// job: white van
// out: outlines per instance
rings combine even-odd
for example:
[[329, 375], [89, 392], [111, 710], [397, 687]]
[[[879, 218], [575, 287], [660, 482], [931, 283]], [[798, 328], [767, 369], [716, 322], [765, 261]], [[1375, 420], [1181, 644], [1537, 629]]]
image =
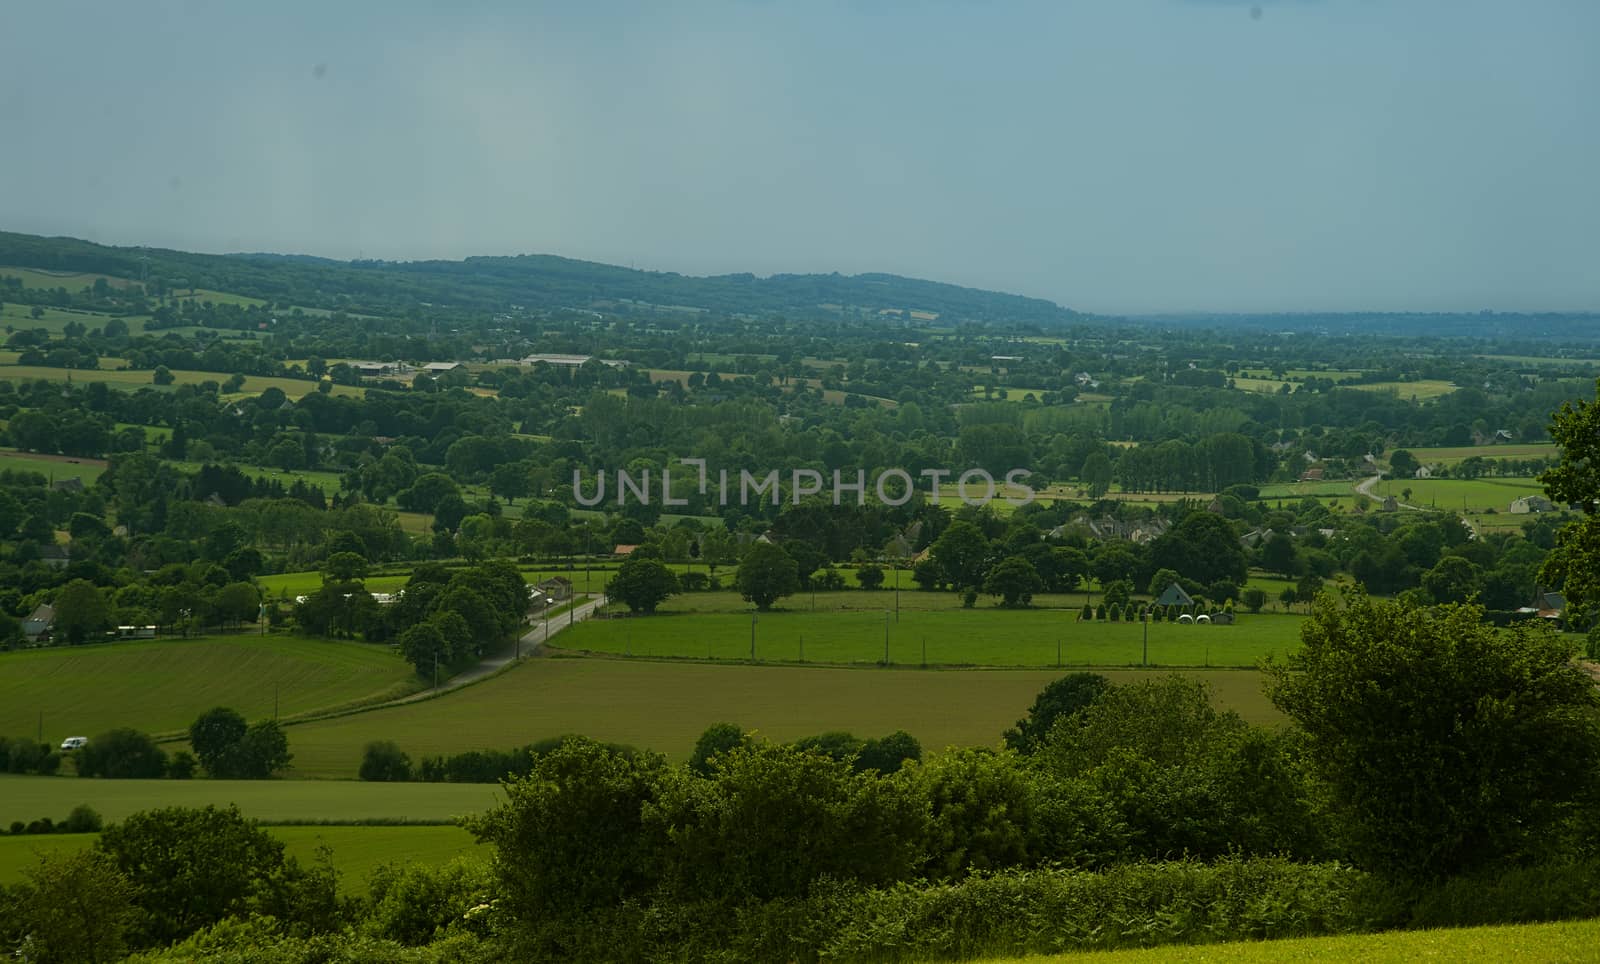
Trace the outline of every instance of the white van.
[[88, 737], [78, 736], [72, 736], [65, 739], [60, 746], [60, 750], [64, 752], [79, 749], [87, 745], [88, 741]]

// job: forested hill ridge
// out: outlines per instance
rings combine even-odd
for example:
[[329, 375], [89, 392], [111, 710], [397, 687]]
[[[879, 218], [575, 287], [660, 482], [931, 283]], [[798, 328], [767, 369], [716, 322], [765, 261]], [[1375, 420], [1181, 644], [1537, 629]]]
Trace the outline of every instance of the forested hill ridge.
[[0, 232], [0, 264], [59, 272], [94, 272], [134, 279], [160, 279], [173, 288], [196, 287], [307, 307], [390, 315], [424, 307], [479, 311], [526, 309], [601, 309], [609, 313], [648, 312], [901, 318], [922, 323], [1003, 323], [1058, 327], [1087, 317], [1050, 301], [886, 274], [780, 274], [762, 278], [749, 273], [703, 277], [639, 270], [548, 255], [470, 257], [462, 261], [340, 261], [304, 256], [268, 254], [209, 255], [154, 248], [104, 246], [81, 240]]

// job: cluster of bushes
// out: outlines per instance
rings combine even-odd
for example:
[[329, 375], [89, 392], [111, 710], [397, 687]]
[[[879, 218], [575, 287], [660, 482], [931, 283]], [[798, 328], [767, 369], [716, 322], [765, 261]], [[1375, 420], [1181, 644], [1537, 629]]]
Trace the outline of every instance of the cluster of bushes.
[[103, 822], [99, 813], [86, 804], [81, 804], [73, 809], [66, 818], [58, 822], [48, 817], [44, 817], [30, 822], [14, 821], [9, 825], [9, 834], [20, 835], [62, 833], [90, 833], [99, 832], [102, 828]]
[[1165, 606], [1129, 602], [1123, 604], [1102, 602], [1096, 605], [1085, 602], [1079, 614], [1080, 621], [1120, 621], [1135, 622], [1147, 619], [1153, 622], [1175, 621], [1182, 615], [1215, 615], [1220, 613], [1232, 615], [1235, 611], [1232, 599], [1226, 601], [1221, 608], [1207, 605], [1203, 599], [1196, 599], [1193, 605], [1187, 606], [1172, 604]]
[[0, 737], [0, 773], [52, 775], [59, 771], [62, 759], [60, 753], [48, 745], [32, 739]]
[[24, 884], [0, 888], [0, 946], [15, 948], [18, 959], [43, 962], [117, 961], [133, 949], [164, 947], [229, 919], [256, 916], [270, 918], [283, 933], [304, 937], [333, 932], [350, 916], [351, 903], [338, 894], [337, 877], [325, 855], [309, 867], [283, 855], [284, 844], [233, 809], [197, 809], [172, 808], [143, 812], [106, 827], [90, 849], [51, 855], [28, 868]]
[[79, 776], [130, 779], [152, 779], [159, 778], [188, 779], [194, 776], [196, 765], [195, 757], [187, 751], [179, 751], [170, 758], [148, 735], [130, 728], [117, 728], [94, 738], [76, 754], [76, 768]]
[[182, 749], [169, 756], [149, 735], [131, 728], [116, 728], [93, 738], [75, 754], [76, 773], [81, 777], [117, 779], [191, 779], [199, 766], [211, 777], [221, 779], [266, 779], [286, 769], [292, 756], [288, 751], [287, 737], [276, 721], [267, 720], [249, 724], [234, 710], [220, 706], [199, 716], [187, 731], [194, 753]]
[[[541, 758], [559, 749], [572, 736], [545, 739], [511, 750], [476, 750], [450, 755], [424, 757], [415, 767], [410, 756], [391, 741], [374, 741], [366, 746], [359, 771], [360, 780], [378, 782], [405, 782], [492, 783], [529, 776]], [[879, 739], [860, 740], [848, 732], [832, 731], [797, 741], [793, 746], [840, 761], [859, 771], [871, 771], [885, 774], [897, 771], [905, 762], [921, 760], [921, 743], [902, 730]], [[712, 756], [754, 743], [736, 724], [723, 723], [710, 726], [697, 742], [689, 762], [690, 769], [707, 774]], [[610, 752], [631, 758], [639, 756], [637, 749], [618, 743], [601, 744]]]

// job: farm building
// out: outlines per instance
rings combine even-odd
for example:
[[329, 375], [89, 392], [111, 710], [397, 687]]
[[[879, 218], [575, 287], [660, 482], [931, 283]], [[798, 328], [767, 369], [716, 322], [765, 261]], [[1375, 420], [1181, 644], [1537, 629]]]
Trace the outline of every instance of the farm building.
[[31, 641], [37, 641], [48, 637], [53, 626], [55, 615], [53, 607], [48, 604], [39, 604], [22, 623], [24, 635]]
[[1193, 606], [1193, 599], [1178, 583], [1174, 582], [1166, 589], [1156, 601], [1155, 605], [1164, 607], [1176, 605], [1182, 607]]
[[573, 586], [570, 580], [560, 576], [554, 576], [538, 583], [537, 588], [543, 592], [551, 599], [557, 601], [566, 600], [572, 596]]
[[[592, 360], [596, 360], [595, 356], [589, 355], [548, 353], [530, 355], [520, 360], [520, 364], [529, 366], [540, 363], [544, 364], [569, 367], [579, 367]], [[602, 364], [612, 367], [625, 367], [629, 364], [626, 360], [613, 359], [598, 359]]]
[[1515, 500], [1510, 503], [1509, 512], [1513, 514], [1525, 514], [1555, 511], [1556, 507], [1549, 499], [1538, 495], [1530, 495]]

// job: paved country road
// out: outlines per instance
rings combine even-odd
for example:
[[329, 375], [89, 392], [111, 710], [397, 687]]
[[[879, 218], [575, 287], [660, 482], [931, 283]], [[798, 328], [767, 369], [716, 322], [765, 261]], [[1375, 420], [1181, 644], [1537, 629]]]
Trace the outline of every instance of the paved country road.
[[481, 680], [500, 672], [515, 661], [518, 653], [523, 657], [544, 655], [543, 643], [575, 622], [590, 618], [599, 607], [605, 604], [607, 598], [602, 594], [595, 594], [589, 600], [579, 603], [572, 609], [548, 620], [548, 638], [545, 619], [539, 617], [530, 630], [520, 638], [516, 652], [484, 659], [475, 666], [444, 681], [436, 688], [431, 687], [408, 696], [363, 708], [367, 710], [424, 700]]

